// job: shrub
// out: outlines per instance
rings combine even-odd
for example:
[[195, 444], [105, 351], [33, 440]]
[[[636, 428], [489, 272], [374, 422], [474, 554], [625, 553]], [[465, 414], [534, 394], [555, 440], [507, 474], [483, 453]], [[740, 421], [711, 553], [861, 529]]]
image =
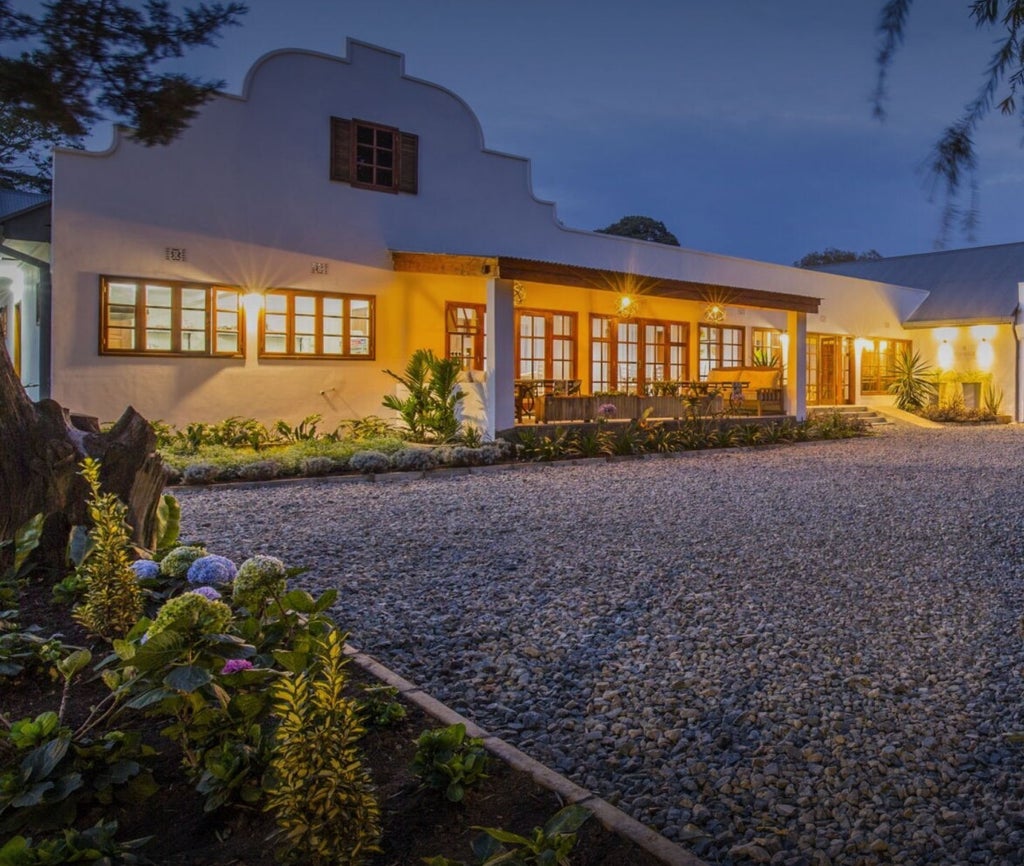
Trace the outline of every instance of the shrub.
[[234, 580], [238, 570], [234, 563], [228, 558], [213, 554], [208, 554], [197, 559], [189, 566], [186, 576], [189, 584], [214, 586], [228, 584]]
[[283, 468], [280, 461], [273, 459], [265, 459], [241, 465], [238, 469], [238, 474], [240, 478], [251, 481], [266, 480], [271, 480], [280, 477], [283, 473]]
[[209, 463], [195, 463], [185, 467], [181, 474], [183, 480], [185, 484], [192, 485], [207, 484], [216, 481], [221, 477], [222, 471], [219, 467]]
[[465, 788], [486, 777], [488, 758], [481, 738], [467, 738], [465, 725], [460, 723], [446, 727], [424, 731], [417, 740], [417, 749], [413, 761], [413, 770], [422, 779], [424, 786], [444, 791], [447, 800], [458, 803], [464, 798]]
[[127, 508], [115, 495], [101, 492], [99, 481], [100, 463], [87, 457], [81, 464], [81, 473], [90, 488], [88, 515], [93, 524], [88, 534], [88, 548], [75, 573], [84, 590], [83, 602], [74, 610], [74, 618], [91, 632], [106, 638], [120, 637], [127, 633], [142, 614], [144, 599], [132, 566], [131, 543], [126, 522]]
[[284, 859], [323, 866], [330, 864], [354, 866], [375, 850], [380, 834], [380, 813], [369, 778], [356, 752], [356, 742], [363, 732], [356, 702], [343, 696], [345, 684], [343, 648], [344, 636], [332, 629], [317, 649], [315, 673], [307, 671], [276, 681], [271, 693], [274, 709], [281, 722], [273, 737], [266, 784], [267, 810], [273, 811], [283, 843], [280, 853]]
[[207, 555], [206, 548], [197, 545], [180, 546], [171, 550], [160, 562], [160, 573], [163, 577], [175, 580], [184, 580], [192, 564], [197, 560]]
[[302, 459], [299, 464], [301, 475], [312, 477], [326, 475], [339, 468], [338, 463], [329, 457], [323, 456], [315, 456]]
[[232, 619], [232, 611], [225, 603], [207, 598], [197, 592], [189, 592], [170, 599], [160, 608], [156, 618], [150, 625], [145, 634], [147, 640], [166, 631], [174, 631], [182, 635], [192, 638], [208, 634], [218, 634], [224, 631]]
[[436, 467], [439, 461], [437, 455], [431, 450], [423, 448], [407, 448], [396, 452], [390, 457], [390, 464], [393, 469], [400, 471], [424, 471]]
[[286, 587], [287, 570], [285, 564], [274, 556], [254, 555], [241, 564], [234, 582], [232, 593], [233, 601], [253, 612], [261, 611], [267, 600], [284, 594]]
[[382, 473], [388, 471], [391, 465], [389, 457], [380, 451], [372, 450], [355, 452], [349, 460], [349, 466], [352, 470], [366, 474]]

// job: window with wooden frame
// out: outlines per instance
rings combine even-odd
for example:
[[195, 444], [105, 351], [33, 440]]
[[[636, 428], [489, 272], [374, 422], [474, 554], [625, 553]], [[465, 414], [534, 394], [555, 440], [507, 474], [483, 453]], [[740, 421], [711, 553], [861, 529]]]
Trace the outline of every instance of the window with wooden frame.
[[742, 367], [744, 362], [744, 328], [712, 325], [699, 325], [699, 370], [698, 374], [701, 381], [706, 380], [711, 369], [722, 367]]
[[235, 357], [244, 354], [244, 330], [241, 319], [240, 291], [232, 288], [171, 281], [101, 277], [101, 354], [138, 354]]
[[516, 377], [522, 379], [539, 379], [570, 380], [576, 378], [577, 351], [577, 317], [575, 313], [521, 309], [515, 313], [516, 342], [515, 361]]
[[861, 354], [861, 394], [887, 394], [889, 385], [894, 381], [896, 375], [895, 370], [897, 360], [902, 353], [912, 351], [912, 342], [904, 340], [869, 339], [864, 342], [864, 347]]
[[418, 136], [393, 127], [361, 120], [331, 117], [330, 180], [351, 184], [355, 187], [387, 192], [416, 194], [418, 190]]
[[761, 363], [767, 361], [771, 361], [776, 364], [784, 364], [782, 341], [782, 331], [777, 329], [759, 328], [754, 327], [752, 331], [751, 341], [752, 345], [753, 359], [754, 363]]
[[446, 344], [449, 358], [458, 359], [463, 370], [483, 370], [485, 366], [485, 305], [459, 302], [447, 302], [445, 315], [446, 327]]
[[591, 315], [591, 387], [593, 391], [620, 391], [626, 393], [646, 393], [649, 387], [659, 382], [682, 381], [688, 379], [688, 341], [689, 327], [688, 323], [643, 319], [618, 320], [611, 316]]
[[285, 290], [266, 292], [260, 338], [260, 357], [327, 358], [371, 360], [375, 357], [374, 328], [374, 298], [370, 296]]

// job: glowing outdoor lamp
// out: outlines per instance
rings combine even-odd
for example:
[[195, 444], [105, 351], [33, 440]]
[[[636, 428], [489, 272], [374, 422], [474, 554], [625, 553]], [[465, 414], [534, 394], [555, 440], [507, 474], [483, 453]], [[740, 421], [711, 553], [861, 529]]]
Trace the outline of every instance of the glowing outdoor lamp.
[[938, 355], [937, 359], [939, 368], [943, 370], [950, 370], [954, 365], [954, 353], [953, 346], [945, 338], [940, 345], [938, 351]]
[[990, 371], [994, 362], [994, 351], [990, 342], [983, 336], [976, 349], [976, 362], [979, 368], [984, 371]]

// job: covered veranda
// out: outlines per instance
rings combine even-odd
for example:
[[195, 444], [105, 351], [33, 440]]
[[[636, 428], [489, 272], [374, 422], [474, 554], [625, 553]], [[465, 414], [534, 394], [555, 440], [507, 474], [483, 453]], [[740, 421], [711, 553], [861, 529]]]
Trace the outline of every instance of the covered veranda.
[[[737, 285], [689, 281], [648, 273], [582, 266], [508, 256], [485, 256], [393, 251], [392, 258], [395, 272], [473, 279], [484, 299], [486, 433], [491, 436], [514, 427], [517, 420], [517, 380], [521, 380], [517, 366], [517, 310], [528, 296], [530, 306], [549, 310], [572, 306], [572, 315], [590, 316], [586, 341], [580, 341], [574, 376], [563, 378], [567, 385], [585, 395], [598, 391], [599, 362], [590, 333], [596, 320], [620, 322], [633, 319], [644, 322], [642, 304], [660, 310], [659, 317], [664, 319], [666, 310], [688, 330], [705, 330], [729, 316], [742, 317], [744, 324], [733, 329], [742, 332], [743, 344], [728, 358], [718, 358], [719, 365], [742, 367], [752, 354], [750, 334], [758, 323], [769, 326], [777, 334], [784, 376], [781, 412], [798, 419], [806, 418], [806, 367], [807, 315], [818, 313], [820, 298]], [[710, 361], [699, 342], [688, 337], [685, 342], [683, 365], [688, 380], [707, 381]]]

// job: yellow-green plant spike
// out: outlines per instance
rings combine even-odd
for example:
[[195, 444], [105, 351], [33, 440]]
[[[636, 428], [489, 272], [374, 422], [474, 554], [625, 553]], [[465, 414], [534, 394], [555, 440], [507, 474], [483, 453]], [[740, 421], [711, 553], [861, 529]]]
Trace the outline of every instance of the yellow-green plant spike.
[[91, 632], [107, 639], [122, 638], [140, 618], [143, 608], [143, 597], [131, 564], [131, 543], [127, 521], [127, 507], [112, 494], [102, 492], [99, 479], [100, 463], [87, 457], [81, 464], [81, 473], [90, 489], [88, 512], [93, 525], [89, 531], [90, 550], [76, 569], [84, 588], [84, 599], [74, 612], [74, 618]]
[[380, 834], [380, 813], [367, 772], [363, 768], [355, 745], [363, 730], [358, 721], [357, 704], [343, 695], [345, 683], [344, 635], [332, 629], [316, 652], [313, 666], [300, 674], [279, 680], [272, 689], [272, 698], [279, 725], [275, 733], [267, 777], [267, 810], [274, 812], [283, 843], [281, 854], [285, 859], [321, 866], [358, 866], [376, 849]]

